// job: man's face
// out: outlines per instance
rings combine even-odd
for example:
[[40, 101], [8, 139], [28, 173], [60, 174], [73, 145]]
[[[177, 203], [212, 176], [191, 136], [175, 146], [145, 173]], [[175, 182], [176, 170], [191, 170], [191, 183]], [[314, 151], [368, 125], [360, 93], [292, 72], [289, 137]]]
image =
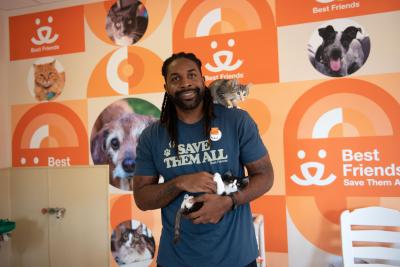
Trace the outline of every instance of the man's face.
[[204, 80], [198, 67], [195, 62], [185, 58], [180, 58], [175, 60], [169, 65], [166, 79], [166, 83], [164, 86], [170, 98], [174, 103], [177, 107], [183, 110], [190, 110], [194, 109], [199, 106], [204, 96], [204, 89], [205, 87]]

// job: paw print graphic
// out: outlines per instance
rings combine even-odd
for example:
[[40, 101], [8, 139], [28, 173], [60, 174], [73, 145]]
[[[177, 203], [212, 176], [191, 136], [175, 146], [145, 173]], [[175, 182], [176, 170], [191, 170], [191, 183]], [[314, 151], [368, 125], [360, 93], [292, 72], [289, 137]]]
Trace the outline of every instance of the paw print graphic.
[[169, 150], [168, 148], [164, 150], [164, 156], [169, 157], [171, 154], [170, 148]]

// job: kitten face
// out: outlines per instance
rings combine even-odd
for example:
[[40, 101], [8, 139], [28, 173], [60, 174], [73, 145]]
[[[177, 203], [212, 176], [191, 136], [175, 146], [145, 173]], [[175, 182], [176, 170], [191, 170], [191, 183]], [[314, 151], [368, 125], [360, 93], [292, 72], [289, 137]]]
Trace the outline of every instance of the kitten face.
[[229, 108], [233, 107], [237, 107], [237, 100], [243, 101], [249, 94], [249, 89], [251, 84], [246, 85], [244, 84], [240, 84], [237, 79], [227, 80], [229, 79], [222, 79], [214, 81], [210, 84], [209, 88], [214, 102], [221, 104]]

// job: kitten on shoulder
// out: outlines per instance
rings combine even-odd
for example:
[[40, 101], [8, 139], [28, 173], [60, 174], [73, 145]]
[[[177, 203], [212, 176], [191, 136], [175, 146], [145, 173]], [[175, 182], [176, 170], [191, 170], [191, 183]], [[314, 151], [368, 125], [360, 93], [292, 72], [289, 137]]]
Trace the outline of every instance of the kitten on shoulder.
[[214, 103], [218, 103], [228, 108], [232, 108], [233, 107], [237, 108], [238, 100], [243, 101], [249, 94], [249, 89], [253, 84], [240, 84], [237, 79], [220, 79], [212, 82], [208, 87], [211, 93], [212, 98]]

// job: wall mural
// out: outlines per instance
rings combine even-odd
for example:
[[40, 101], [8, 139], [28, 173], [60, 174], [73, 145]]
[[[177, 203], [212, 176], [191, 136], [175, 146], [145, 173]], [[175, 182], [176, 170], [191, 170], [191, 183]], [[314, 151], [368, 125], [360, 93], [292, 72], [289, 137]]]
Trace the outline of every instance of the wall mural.
[[203, 60], [203, 72], [207, 84], [222, 78], [237, 78], [243, 83], [253, 83], [249, 97], [238, 105], [254, 118], [274, 164], [275, 182], [272, 191], [252, 203], [253, 212], [264, 215], [266, 259], [268, 266], [293, 267], [342, 266], [339, 221], [340, 211], [371, 205], [400, 209], [400, 146], [400, 65], [399, 36], [396, 26], [400, 21], [400, 2], [396, 0], [321, 0], [298, 1], [282, 0], [173, 0], [167, 1], [109, 0], [9, 17], [10, 61], [9, 65], [12, 141], [12, 163], [14, 167], [37, 166], [65, 167], [75, 165], [109, 164], [110, 169], [109, 184], [110, 218], [110, 266], [156, 266], [157, 250], [161, 231], [160, 210], [142, 212], [136, 206], [132, 197], [137, 139], [144, 128], [159, 117], [164, 92], [161, 71], [162, 62], [173, 52], [191, 51]]

